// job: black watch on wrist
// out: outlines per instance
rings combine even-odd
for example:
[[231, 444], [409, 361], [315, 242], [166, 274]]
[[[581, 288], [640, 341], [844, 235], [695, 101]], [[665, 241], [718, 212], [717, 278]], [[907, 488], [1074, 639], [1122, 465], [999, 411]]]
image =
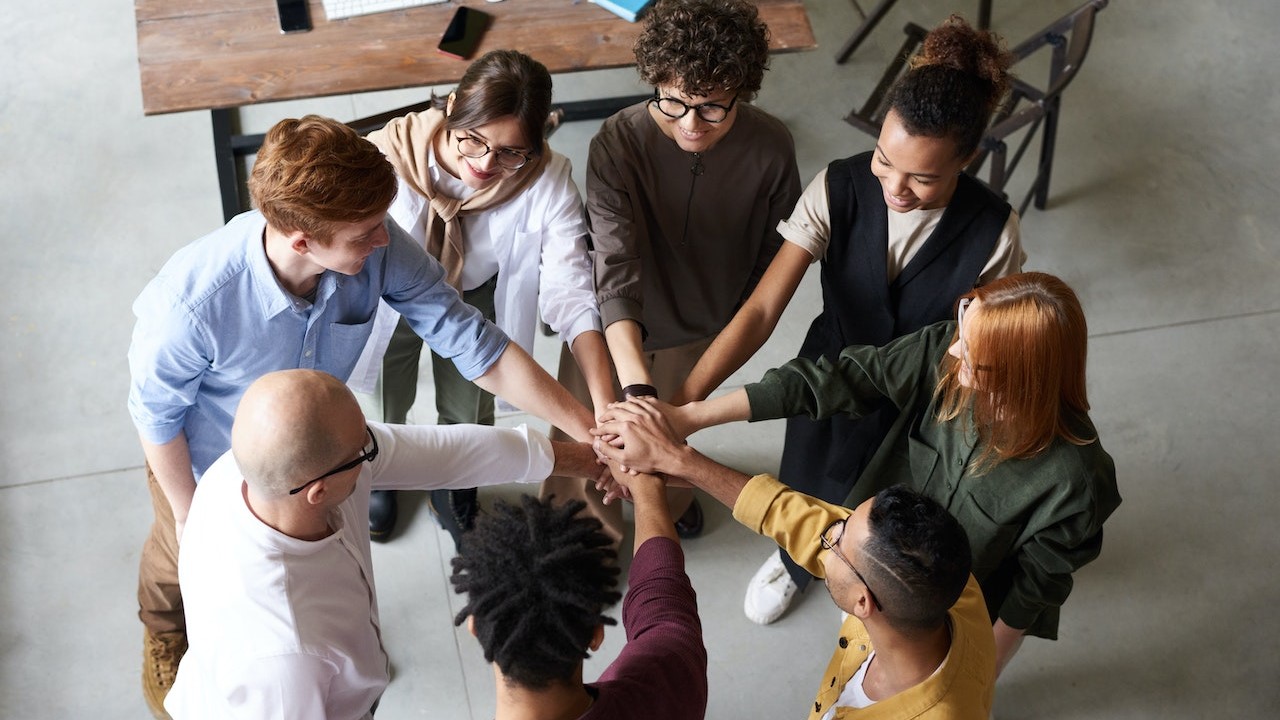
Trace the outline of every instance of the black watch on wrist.
[[657, 392], [654, 386], [647, 384], [638, 383], [629, 385], [623, 388], [623, 392], [624, 398], [647, 397], [657, 397]]

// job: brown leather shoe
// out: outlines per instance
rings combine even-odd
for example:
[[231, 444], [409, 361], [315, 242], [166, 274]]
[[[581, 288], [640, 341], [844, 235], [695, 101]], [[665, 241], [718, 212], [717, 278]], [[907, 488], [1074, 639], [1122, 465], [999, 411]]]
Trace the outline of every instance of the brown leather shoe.
[[156, 720], [172, 720], [163, 705], [164, 701], [174, 682], [179, 664], [188, 647], [186, 635], [182, 632], [153, 633], [144, 628], [144, 644], [142, 682], [144, 699]]

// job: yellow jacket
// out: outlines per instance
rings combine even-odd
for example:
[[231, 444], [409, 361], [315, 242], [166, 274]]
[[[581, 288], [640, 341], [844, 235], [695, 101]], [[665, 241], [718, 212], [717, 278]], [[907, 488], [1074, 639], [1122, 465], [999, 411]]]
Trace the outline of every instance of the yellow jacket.
[[[952, 634], [951, 648], [939, 670], [922, 683], [866, 708], [838, 708], [835, 717], [861, 720], [918, 718], [932, 720], [984, 720], [990, 716], [994, 692], [995, 672], [995, 649], [991, 623], [977, 580], [972, 575], [961, 596], [949, 612]], [[757, 533], [773, 538], [797, 563], [819, 578], [824, 577], [824, 568], [818, 557], [821, 547], [819, 534], [835, 520], [852, 514], [849, 509], [824, 502], [792, 490], [769, 475], [757, 475], [743, 489], [733, 509], [735, 519]], [[835, 648], [809, 716], [811, 720], [819, 720], [841, 694], [845, 685], [873, 650], [865, 628], [858, 618], [850, 614], [842, 625]]]

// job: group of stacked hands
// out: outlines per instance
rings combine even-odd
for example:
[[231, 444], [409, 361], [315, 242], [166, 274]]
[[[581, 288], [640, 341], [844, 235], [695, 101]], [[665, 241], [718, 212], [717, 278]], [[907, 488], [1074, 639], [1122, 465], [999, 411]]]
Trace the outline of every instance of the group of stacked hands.
[[[1007, 88], [1010, 59], [994, 37], [954, 16], [929, 34], [921, 54], [889, 94], [891, 107], [874, 151], [831, 162], [802, 192], [791, 137], [784, 124], [752, 104], [768, 63], [767, 28], [743, 0], [661, 0], [648, 15], [635, 48], [638, 69], [655, 96], [608, 119], [590, 145], [585, 210], [566, 160], [544, 142], [552, 85], [545, 67], [518, 51], [493, 51], [473, 63], [453, 93], [365, 138], [334, 121], [314, 116], [281, 121], [267, 134], [249, 179], [255, 208], [176, 253], [136, 300], [129, 406], [143, 443], [156, 518], [141, 559], [139, 598], [145, 630], [143, 692], [156, 717], [371, 718], [389, 681], [371, 562], [371, 538], [386, 539], [396, 518], [393, 490], [422, 489], [456, 542], [452, 581], [468, 602], [454, 621], [467, 624], [495, 669], [498, 717], [695, 718], [707, 712], [707, 655], [679, 540], [702, 527], [694, 487], [731, 508], [736, 520], [780, 545], [749, 584], [744, 610], [754, 622], [771, 623], [815, 576], [847, 615], [809, 717], [987, 718], [998, 674], [1028, 634], [1053, 639], [1074, 570], [1099, 555], [1103, 522], [1119, 503], [1113, 467], [1090, 422], [1084, 389], [1085, 321], [1076, 295], [1053, 275], [1025, 272], [1017, 216], [1004, 200], [962, 172]], [[808, 267], [820, 260], [824, 304], [795, 360], [730, 394], [705, 399], [765, 343]], [[684, 441], [697, 430], [728, 421], [788, 418], [780, 476], [747, 476], [704, 457]], [[582, 660], [600, 645], [617, 584], [616, 550], [625, 532], [618, 497], [634, 502], [634, 552], [622, 614], [628, 644], [596, 683], [582, 683]], [[440, 426], [407, 425], [423, 342], [431, 349]], [[541, 494], [477, 517], [477, 485], [541, 481]], [[566, 340], [557, 382], [528, 356], [539, 318]], [[492, 428], [495, 395], [559, 428], [549, 437], [525, 428]], [[353, 388], [381, 407], [382, 423], [367, 418]]]

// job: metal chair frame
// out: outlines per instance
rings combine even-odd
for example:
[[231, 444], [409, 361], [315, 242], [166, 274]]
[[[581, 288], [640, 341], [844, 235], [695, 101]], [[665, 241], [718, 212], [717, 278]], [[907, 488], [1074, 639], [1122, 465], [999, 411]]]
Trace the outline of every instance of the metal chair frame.
[[[1051, 48], [1047, 84], [1041, 89], [1017, 77], [1013, 80], [1010, 98], [996, 114], [979, 147], [978, 154], [965, 171], [977, 178], [985, 162], [990, 161], [986, 183], [996, 192], [1007, 197], [1005, 186], [1038, 132], [1042, 131], [1036, 175], [1018, 209], [1020, 216], [1034, 198], [1036, 209], [1045, 210], [1056, 144], [1056, 134], [1061, 113], [1062, 93], [1076, 76], [1086, 57], [1092, 40], [1096, 13], [1107, 6], [1109, 0], [1090, 0], [1044, 28], [1014, 48], [1015, 66], [1046, 46]], [[888, 108], [885, 96], [922, 42], [928, 31], [910, 22], [903, 30], [907, 37], [901, 49], [861, 108], [850, 112], [845, 118], [846, 122], [878, 138]], [[1026, 130], [1011, 158], [1007, 141], [1015, 134]]]

